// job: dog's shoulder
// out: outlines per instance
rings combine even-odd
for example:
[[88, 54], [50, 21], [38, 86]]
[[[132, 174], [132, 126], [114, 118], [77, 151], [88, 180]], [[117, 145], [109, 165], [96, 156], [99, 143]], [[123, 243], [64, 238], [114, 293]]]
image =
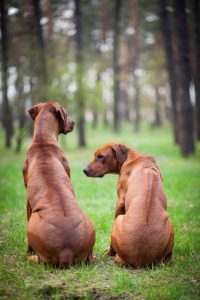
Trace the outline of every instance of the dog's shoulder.
[[32, 154], [43, 153], [54, 152], [54, 153], [62, 151], [58, 146], [58, 145], [51, 143], [45, 144], [47, 143], [36, 143], [32, 144], [29, 148], [28, 152], [26, 153], [31, 154], [34, 155]]

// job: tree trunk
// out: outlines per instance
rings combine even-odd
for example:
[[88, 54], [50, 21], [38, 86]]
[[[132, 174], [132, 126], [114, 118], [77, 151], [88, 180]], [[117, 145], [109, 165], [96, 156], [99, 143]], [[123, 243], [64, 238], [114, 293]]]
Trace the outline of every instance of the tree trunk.
[[140, 89], [138, 80], [137, 76], [134, 76], [134, 85], [135, 89], [134, 102], [134, 132], [138, 132], [140, 128]]
[[[31, 104], [32, 105], [36, 104], [34, 103], [33, 94], [34, 96], [33, 89], [33, 81], [31, 75], [29, 78], [30, 91], [29, 95]], [[29, 137], [32, 137], [33, 136], [34, 128], [34, 123], [31, 118], [28, 118], [28, 131]]]
[[180, 146], [181, 152], [183, 156], [189, 156], [195, 152], [193, 119], [192, 108], [189, 91], [190, 83], [190, 67], [189, 60], [188, 39], [188, 35], [187, 22], [185, 10], [185, 0], [174, 0], [174, 12], [175, 32], [175, 36], [177, 48], [176, 62], [177, 70], [177, 111], [178, 133], [178, 141]]
[[166, 0], [159, 0], [160, 6], [160, 12], [161, 28], [164, 41], [164, 45], [166, 56], [167, 65], [169, 82], [170, 86], [171, 99], [172, 107], [172, 119], [174, 135], [174, 139], [175, 143], [178, 143], [177, 123], [176, 112], [176, 99], [177, 85], [176, 81], [175, 64], [175, 60], [173, 48], [172, 43], [172, 32], [169, 15], [167, 9], [168, 4]]
[[[109, 29], [109, 14], [108, 9], [105, 2], [104, 4], [102, 1], [102, 5], [100, 11], [101, 16], [100, 19], [101, 37], [102, 42], [105, 44], [106, 44], [106, 40], [108, 35]], [[109, 126], [109, 122], [107, 112], [109, 108], [108, 107], [107, 103], [104, 100], [103, 116], [103, 120], [105, 128], [108, 128]], [[102, 51], [101, 54], [101, 72], [105, 71], [107, 67], [108, 63], [105, 55]]]
[[81, 0], [74, 0], [75, 2], [75, 12], [76, 32], [76, 52], [77, 72], [77, 91], [78, 89], [77, 96], [77, 100], [76, 98], [77, 104], [77, 109], [78, 119], [77, 123], [78, 127], [78, 138], [79, 146], [81, 147], [85, 147], [86, 145], [85, 130], [85, 115], [84, 117], [85, 112], [85, 108], [83, 96], [82, 90], [83, 91], [82, 85], [83, 69], [83, 52], [82, 31], [82, 17], [81, 4]]
[[127, 85], [125, 85], [121, 90], [121, 99], [123, 103], [123, 105], [121, 105], [122, 111], [122, 116], [125, 121], [128, 122], [130, 121], [130, 110], [129, 97], [127, 91]]
[[162, 123], [160, 113], [160, 107], [161, 99], [159, 91], [158, 86], [155, 86], [155, 97], [156, 95], [155, 100], [156, 100], [155, 105], [155, 113], [154, 126], [157, 127], [161, 127], [162, 125]]
[[140, 128], [140, 119], [141, 121], [140, 112], [140, 92], [139, 79], [135, 73], [136, 69], [139, 67], [140, 63], [140, 53], [141, 53], [139, 36], [138, 32], [138, 28], [139, 20], [138, 15], [137, 4], [136, 0], [130, 0], [130, 10], [131, 14], [130, 25], [135, 31], [135, 33], [134, 34], [130, 36], [129, 48], [130, 54], [130, 72], [132, 75], [134, 91], [133, 102], [133, 110], [134, 114], [133, 123], [133, 130], [134, 132], [138, 132]]
[[195, 92], [195, 100], [196, 110], [195, 109], [196, 116], [195, 114], [196, 120], [196, 130], [197, 140], [200, 140], [200, 4], [199, 0], [193, 0], [193, 8], [194, 22], [195, 42], [195, 58], [196, 63], [195, 68], [195, 76], [194, 80]]
[[104, 111], [103, 119], [104, 123], [104, 127], [107, 128], [109, 127], [109, 125], [107, 113], [106, 108]]
[[113, 67], [114, 75], [113, 73], [114, 79], [114, 94], [113, 113], [114, 113], [113, 118], [113, 128], [114, 132], [119, 132], [120, 128], [119, 106], [120, 96], [120, 77], [119, 56], [119, 47], [120, 27], [120, 14], [122, 6], [122, 1], [120, 0], [115, 0], [114, 15], [114, 33], [113, 54]]
[[17, 67], [17, 71], [18, 75], [16, 82], [16, 90], [18, 91], [16, 107], [17, 107], [18, 126], [18, 132], [17, 137], [15, 153], [19, 153], [21, 149], [22, 143], [24, 137], [25, 125], [25, 113], [24, 102], [23, 83], [23, 77], [21, 73], [21, 69], [20, 62]]
[[93, 116], [92, 125], [93, 129], [96, 129], [97, 128], [98, 120], [98, 114], [96, 109], [93, 109], [93, 113], [92, 111]]
[[34, 14], [35, 32], [37, 40], [39, 54], [38, 69], [38, 74], [37, 74], [39, 78], [41, 87], [41, 97], [43, 97], [46, 101], [47, 97], [47, 74], [46, 61], [45, 46], [42, 28], [40, 21], [41, 21], [41, 15], [40, 0], [32, 0]]
[[2, 92], [3, 96], [2, 107], [2, 124], [5, 130], [5, 147], [9, 148], [10, 146], [11, 148], [11, 140], [13, 132], [13, 124], [11, 108], [9, 104], [7, 93], [8, 87], [8, 82], [7, 84], [8, 76], [8, 66], [7, 35], [7, 11], [6, 2], [5, 0], [1, 0], [0, 2], [1, 18], [1, 41], [2, 63], [2, 71], [1, 69], [2, 77]]

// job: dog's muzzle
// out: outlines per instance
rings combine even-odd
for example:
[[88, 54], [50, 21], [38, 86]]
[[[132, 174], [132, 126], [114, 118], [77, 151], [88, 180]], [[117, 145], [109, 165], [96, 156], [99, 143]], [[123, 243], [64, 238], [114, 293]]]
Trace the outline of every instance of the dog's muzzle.
[[87, 176], [89, 176], [89, 172], [87, 168], [86, 168], [84, 169], [83, 170], [84, 174]]

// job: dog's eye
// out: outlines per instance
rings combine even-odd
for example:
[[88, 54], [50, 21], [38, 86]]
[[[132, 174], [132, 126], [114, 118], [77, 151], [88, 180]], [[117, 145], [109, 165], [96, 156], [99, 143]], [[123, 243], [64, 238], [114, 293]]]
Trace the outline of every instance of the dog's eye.
[[97, 160], [102, 161], [104, 161], [104, 156], [100, 154], [97, 156]]

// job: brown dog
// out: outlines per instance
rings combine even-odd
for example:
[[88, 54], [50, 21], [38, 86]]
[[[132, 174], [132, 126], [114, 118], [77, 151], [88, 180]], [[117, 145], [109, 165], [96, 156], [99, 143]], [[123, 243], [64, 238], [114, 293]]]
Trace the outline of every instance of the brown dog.
[[63, 151], [59, 148], [58, 141], [58, 136], [61, 132], [65, 134], [73, 130], [74, 122], [67, 117], [65, 110], [59, 103], [53, 102], [49, 102], [36, 105], [29, 109], [29, 113], [34, 122], [34, 135], [32, 143], [28, 151], [23, 167], [24, 182], [27, 189], [27, 211], [28, 225], [27, 229], [28, 245], [28, 251], [34, 250], [38, 256], [38, 260], [44, 262], [54, 264], [60, 267], [64, 267], [80, 261], [84, 259], [89, 262], [93, 261], [92, 251], [95, 240], [95, 231], [92, 223], [87, 216], [81, 209], [76, 201], [74, 191], [70, 179], [70, 171], [69, 166]]
[[174, 234], [173, 225], [166, 210], [167, 204], [166, 197], [163, 189], [162, 178], [158, 167], [153, 157], [146, 156], [121, 144], [109, 143], [97, 150], [94, 155], [94, 160], [89, 164], [87, 168], [83, 170], [86, 175], [92, 177], [102, 177], [108, 173], [119, 174], [118, 189], [117, 188], [118, 198], [115, 213], [115, 220], [112, 232], [110, 248], [107, 253], [109, 255], [117, 255], [115, 259], [116, 263], [123, 263], [128, 264], [134, 267], [141, 267], [150, 266], [155, 263], [169, 260], [172, 255], [174, 240]]

